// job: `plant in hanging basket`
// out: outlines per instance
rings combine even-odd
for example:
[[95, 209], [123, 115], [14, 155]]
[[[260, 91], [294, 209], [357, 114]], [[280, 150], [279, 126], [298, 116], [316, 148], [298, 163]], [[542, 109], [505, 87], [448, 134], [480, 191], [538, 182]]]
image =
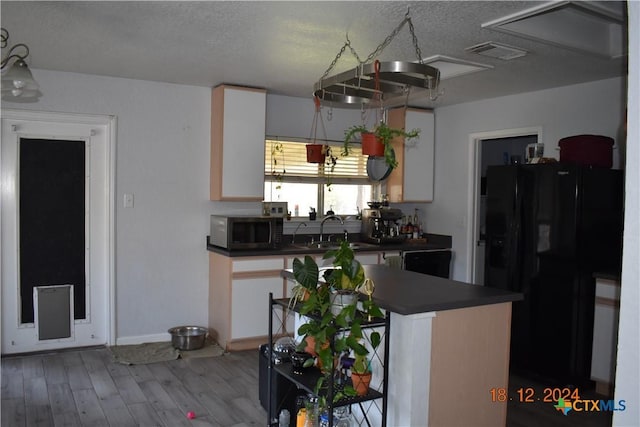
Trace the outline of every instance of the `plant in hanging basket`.
[[363, 145], [363, 154], [365, 154], [365, 141], [369, 144], [369, 140], [374, 138], [383, 145], [382, 153], [378, 147], [377, 154], [371, 154], [385, 157], [386, 162], [392, 169], [398, 166], [391, 143], [395, 137], [403, 137], [408, 139], [415, 138], [419, 135], [421, 129], [414, 129], [408, 132], [403, 129], [393, 128], [389, 127], [384, 121], [380, 121], [378, 125], [372, 130], [362, 125], [351, 126], [345, 133], [345, 138], [342, 151], [342, 156], [348, 156], [350, 153], [350, 144], [354, 142], [358, 135], [361, 135], [361, 141]]
[[322, 144], [318, 144], [313, 143], [313, 144], [306, 144], [307, 162], [310, 163], [324, 163], [325, 159], [325, 146]]

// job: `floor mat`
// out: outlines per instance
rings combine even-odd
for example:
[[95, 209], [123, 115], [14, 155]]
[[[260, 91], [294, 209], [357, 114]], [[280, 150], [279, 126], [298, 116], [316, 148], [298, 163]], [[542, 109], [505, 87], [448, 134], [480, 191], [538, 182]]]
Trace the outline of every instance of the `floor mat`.
[[153, 363], [174, 360], [181, 358], [218, 357], [224, 354], [224, 350], [213, 340], [207, 340], [203, 348], [195, 350], [183, 351], [174, 348], [170, 342], [165, 342], [145, 343], [137, 345], [122, 345], [109, 347], [115, 362], [127, 365], [133, 365]]
[[146, 343], [135, 345], [122, 345], [109, 347], [112, 353], [115, 362], [127, 365], [132, 365], [154, 363], [173, 360], [177, 359], [180, 354], [179, 350], [175, 349], [170, 342], [158, 342], [154, 343]]

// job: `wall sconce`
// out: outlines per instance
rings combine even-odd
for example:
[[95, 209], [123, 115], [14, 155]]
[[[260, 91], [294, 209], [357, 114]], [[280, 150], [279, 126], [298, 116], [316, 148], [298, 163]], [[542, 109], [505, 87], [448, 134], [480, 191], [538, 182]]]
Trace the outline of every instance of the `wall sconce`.
[[[11, 47], [7, 53], [3, 55], [0, 62], [2, 74], [1, 83], [1, 90], [2, 100], [13, 102], [36, 102], [42, 94], [39, 90], [39, 85], [34, 79], [25, 61], [29, 54], [29, 47], [22, 43], [18, 43]], [[9, 34], [6, 29], [1, 28], [0, 40], [2, 50], [8, 46]], [[23, 52], [17, 53], [21, 48]]]

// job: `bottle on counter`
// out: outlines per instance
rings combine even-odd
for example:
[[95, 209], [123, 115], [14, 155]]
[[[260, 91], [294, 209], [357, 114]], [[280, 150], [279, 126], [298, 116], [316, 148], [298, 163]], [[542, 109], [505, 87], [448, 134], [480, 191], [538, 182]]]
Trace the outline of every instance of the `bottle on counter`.
[[412, 237], [415, 239], [419, 238], [421, 230], [420, 229], [420, 224], [418, 215], [418, 211], [417, 207], [414, 211]]

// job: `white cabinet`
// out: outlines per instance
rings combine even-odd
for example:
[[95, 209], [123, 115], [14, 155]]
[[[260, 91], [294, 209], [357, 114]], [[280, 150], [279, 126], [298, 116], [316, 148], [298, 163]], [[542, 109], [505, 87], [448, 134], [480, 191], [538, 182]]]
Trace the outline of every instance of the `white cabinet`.
[[266, 91], [261, 89], [247, 88], [226, 85], [222, 85], [212, 89], [211, 143], [210, 184], [210, 200], [249, 201], [263, 201], [264, 183], [264, 147], [266, 120]]
[[218, 343], [227, 350], [243, 350], [256, 348], [265, 341], [265, 337], [268, 333], [268, 308], [264, 303], [268, 298], [269, 293], [273, 293], [274, 297], [279, 298], [283, 297], [285, 293], [285, 282], [280, 273], [284, 267], [284, 257], [279, 256], [243, 258], [232, 258], [219, 254], [210, 252], [209, 293], [209, 327], [214, 331]]
[[[257, 337], [266, 335], [268, 322], [267, 313], [265, 310], [264, 300], [268, 300], [269, 293], [273, 293], [274, 298], [283, 298], [283, 279], [280, 277], [259, 277], [257, 278], [247, 278], [233, 279], [232, 284], [231, 334], [233, 340]], [[277, 323], [277, 318], [273, 320]]]
[[390, 175], [386, 184], [390, 202], [428, 202], [433, 201], [434, 178], [434, 154], [435, 142], [434, 115], [432, 111], [412, 108], [398, 108], [389, 111], [388, 124], [395, 128], [403, 128], [408, 131], [415, 129], [421, 129], [419, 137], [413, 140], [406, 141], [402, 138], [397, 138], [393, 143], [394, 149], [399, 165]]
[[[276, 299], [291, 296], [291, 289], [295, 284], [293, 280], [286, 280], [280, 275], [283, 268], [292, 268], [294, 258], [304, 259], [305, 254], [290, 256], [278, 256], [230, 257], [209, 251], [209, 328], [213, 330], [217, 342], [228, 351], [254, 349], [265, 342], [268, 331], [268, 308], [265, 303], [270, 292]], [[357, 260], [364, 264], [377, 264], [381, 258], [379, 252], [364, 252], [355, 254]], [[331, 261], [322, 259], [323, 253], [310, 254], [321, 267], [329, 267]], [[283, 327], [291, 333], [296, 330], [292, 318], [287, 318], [290, 322]], [[273, 318], [274, 325], [284, 319]]]

